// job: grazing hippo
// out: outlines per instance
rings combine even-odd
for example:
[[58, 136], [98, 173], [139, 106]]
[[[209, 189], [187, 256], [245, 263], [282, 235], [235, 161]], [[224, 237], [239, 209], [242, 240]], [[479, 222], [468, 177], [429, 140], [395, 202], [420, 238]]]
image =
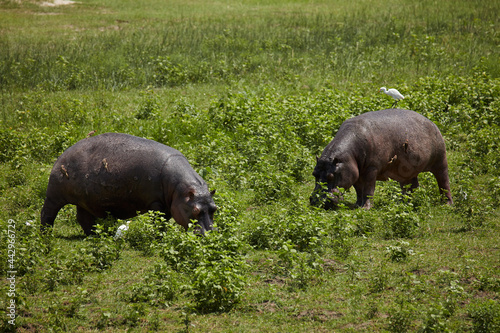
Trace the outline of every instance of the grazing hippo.
[[42, 229], [53, 225], [59, 210], [67, 204], [74, 204], [77, 208], [77, 220], [87, 235], [91, 234], [97, 218], [105, 218], [108, 212], [116, 218], [125, 219], [150, 210], [163, 212], [168, 220], [172, 216], [177, 223], [187, 229], [191, 219], [197, 220], [198, 233], [213, 229], [213, 215], [216, 209], [213, 197], [215, 191], [209, 192], [206, 182], [194, 171], [185, 157], [179, 151], [154, 141], [119, 133], [107, 133], [81, 140], [66, 150], [56, 161], [50, 175], [45, 201], [41, 213], [41, 221]]
[[410, 191], [418, 187], [418, 174], [429, 170], [435, 177], [441, 192], [447, 199], [447, 204], [452, 204], [444, 139], [436, 125], [428, 119], [414, 111], [397, 109], [388, 109], [379, 111], [369, 112], [347, 120], [341, 125], [334, 139], [327, 145], [317, 163], [313, 173], [316, 180], [316, 186], [310, 199], [311, 205], [316, 205], [328, 197], [324, 207], [327, 209], [335, 207], [341, 196], [338, 188], [347, 189], [354, 185], [357, 196], [356, 205], [367, 209], [371, 207], [370, 198], [374, 195], [376, 180], [385, 180], [391, 178], [399, 182], [404, 193], [404, 186], [411, 184]]

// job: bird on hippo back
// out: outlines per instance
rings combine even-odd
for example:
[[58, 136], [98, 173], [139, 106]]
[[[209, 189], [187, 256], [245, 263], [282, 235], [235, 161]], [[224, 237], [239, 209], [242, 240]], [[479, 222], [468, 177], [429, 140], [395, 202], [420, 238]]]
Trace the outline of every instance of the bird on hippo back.
[[397, 90], [393, 88], [387, 90], [386, 87], [381, 87], [379, 91], [380, 92], [382, 92], [391, 97], [395, 100], [391, 107], [394, 108], [400, 100], [404, 99], [404, 96]]

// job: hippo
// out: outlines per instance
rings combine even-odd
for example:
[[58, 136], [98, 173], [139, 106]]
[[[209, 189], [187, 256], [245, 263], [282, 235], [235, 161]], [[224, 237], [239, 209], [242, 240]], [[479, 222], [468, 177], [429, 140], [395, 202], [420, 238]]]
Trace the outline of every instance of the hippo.
[[437, 126], [430, 120], [414, 111], [399, 109], [387, 109], [378, 111], [368, 112], [344, 121], [341, 125], [335, 137], [326, 147], [319, 158], [313, 172], [317, 184], [310, 198], [311, 205], [317, 205], [323, 202], [326, 209], [336, 208], [342, 197], [339, 188], [347, 189], [354, 185], [357, 196], [356, 206], [371, 209], [370, 198], [374, 195], [376, 180], [386, 181], [389, 177], [399, 182], [404, 194], [407, 185], [411, 185], [409, 191], [419, 187], [418, 174], [429, 170], [435, 177], [441, 193], [448, 204], [452, 204], [445, 144], [444, 140]]
[[186, 229], [191, 220], [197, 220], [195, 231], [202, 233], [213, 228], [213, 215], [217, 208], [213, 199], [214, 191], [210, 192], [206, 183], [193, 169], [184, 155], [175, 149], [154, 141], [122, 133], [106, 133], [83, 139], [67, 149], [56, 161], [51, 171], [44, 203], [41, 213], [42, 230], [46, 230], [48, 226], [52, 227], [59, 210], [67, 204], [76, 205], [78, 222], [86, 235], [93, 234], [96, 219], [106, 217], [108, 213], [118, 219], [127, 219], [150, 210], [162, 212], [167, 219], [173, 217], [175, 221]]

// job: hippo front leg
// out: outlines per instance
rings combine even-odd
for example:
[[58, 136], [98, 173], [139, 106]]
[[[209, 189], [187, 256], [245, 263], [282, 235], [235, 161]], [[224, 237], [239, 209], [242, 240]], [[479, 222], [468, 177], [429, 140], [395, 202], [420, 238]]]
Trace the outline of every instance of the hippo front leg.
[[96, 221], [96, 217], [83, 208], [79, 206], [77, 206], [77, 213], [76, 215], [77, 221], [81, 226], [84, 232], [87, 236], [91, 235], [93, 233], [93, 229]]
[[363, 192], [362, 201], [360, 207], [361, 207], [367, 210], [371, 208], [372, 207], [371, 198], [373, 197], [375, 189], [375, 181], [372, 186], [370, 183], [369, 187], [368, 185]]
[[152, 203], [148, 209], [148, 210], [157, 211], [163, 213], [164, 215], [163, 217], [168, 221], [172, 216], [169, 210], [170, 209], [167, 209], [165, 205], [159, 201], [156, 201]]
[[377, 169], [371, 168], [362, 176], [354, 186], [356, 190], [357, 196], [357, 200], [356, 205], [365, 209], [370, 209], [372, 205], [370, 199], [373, 197], [375, 189], [377, 173]]

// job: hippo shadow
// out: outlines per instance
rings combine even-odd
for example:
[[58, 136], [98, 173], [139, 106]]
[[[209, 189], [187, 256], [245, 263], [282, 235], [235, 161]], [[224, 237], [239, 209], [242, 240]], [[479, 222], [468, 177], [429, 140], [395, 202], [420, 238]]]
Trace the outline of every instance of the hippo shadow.
[[54, 235], [55, 238], [70, 241], [81, 241], [88, 237], [88, 236], [84, 235], [86, 234], [80, 233], [79, 234], [61, 235], [62, 234]]

